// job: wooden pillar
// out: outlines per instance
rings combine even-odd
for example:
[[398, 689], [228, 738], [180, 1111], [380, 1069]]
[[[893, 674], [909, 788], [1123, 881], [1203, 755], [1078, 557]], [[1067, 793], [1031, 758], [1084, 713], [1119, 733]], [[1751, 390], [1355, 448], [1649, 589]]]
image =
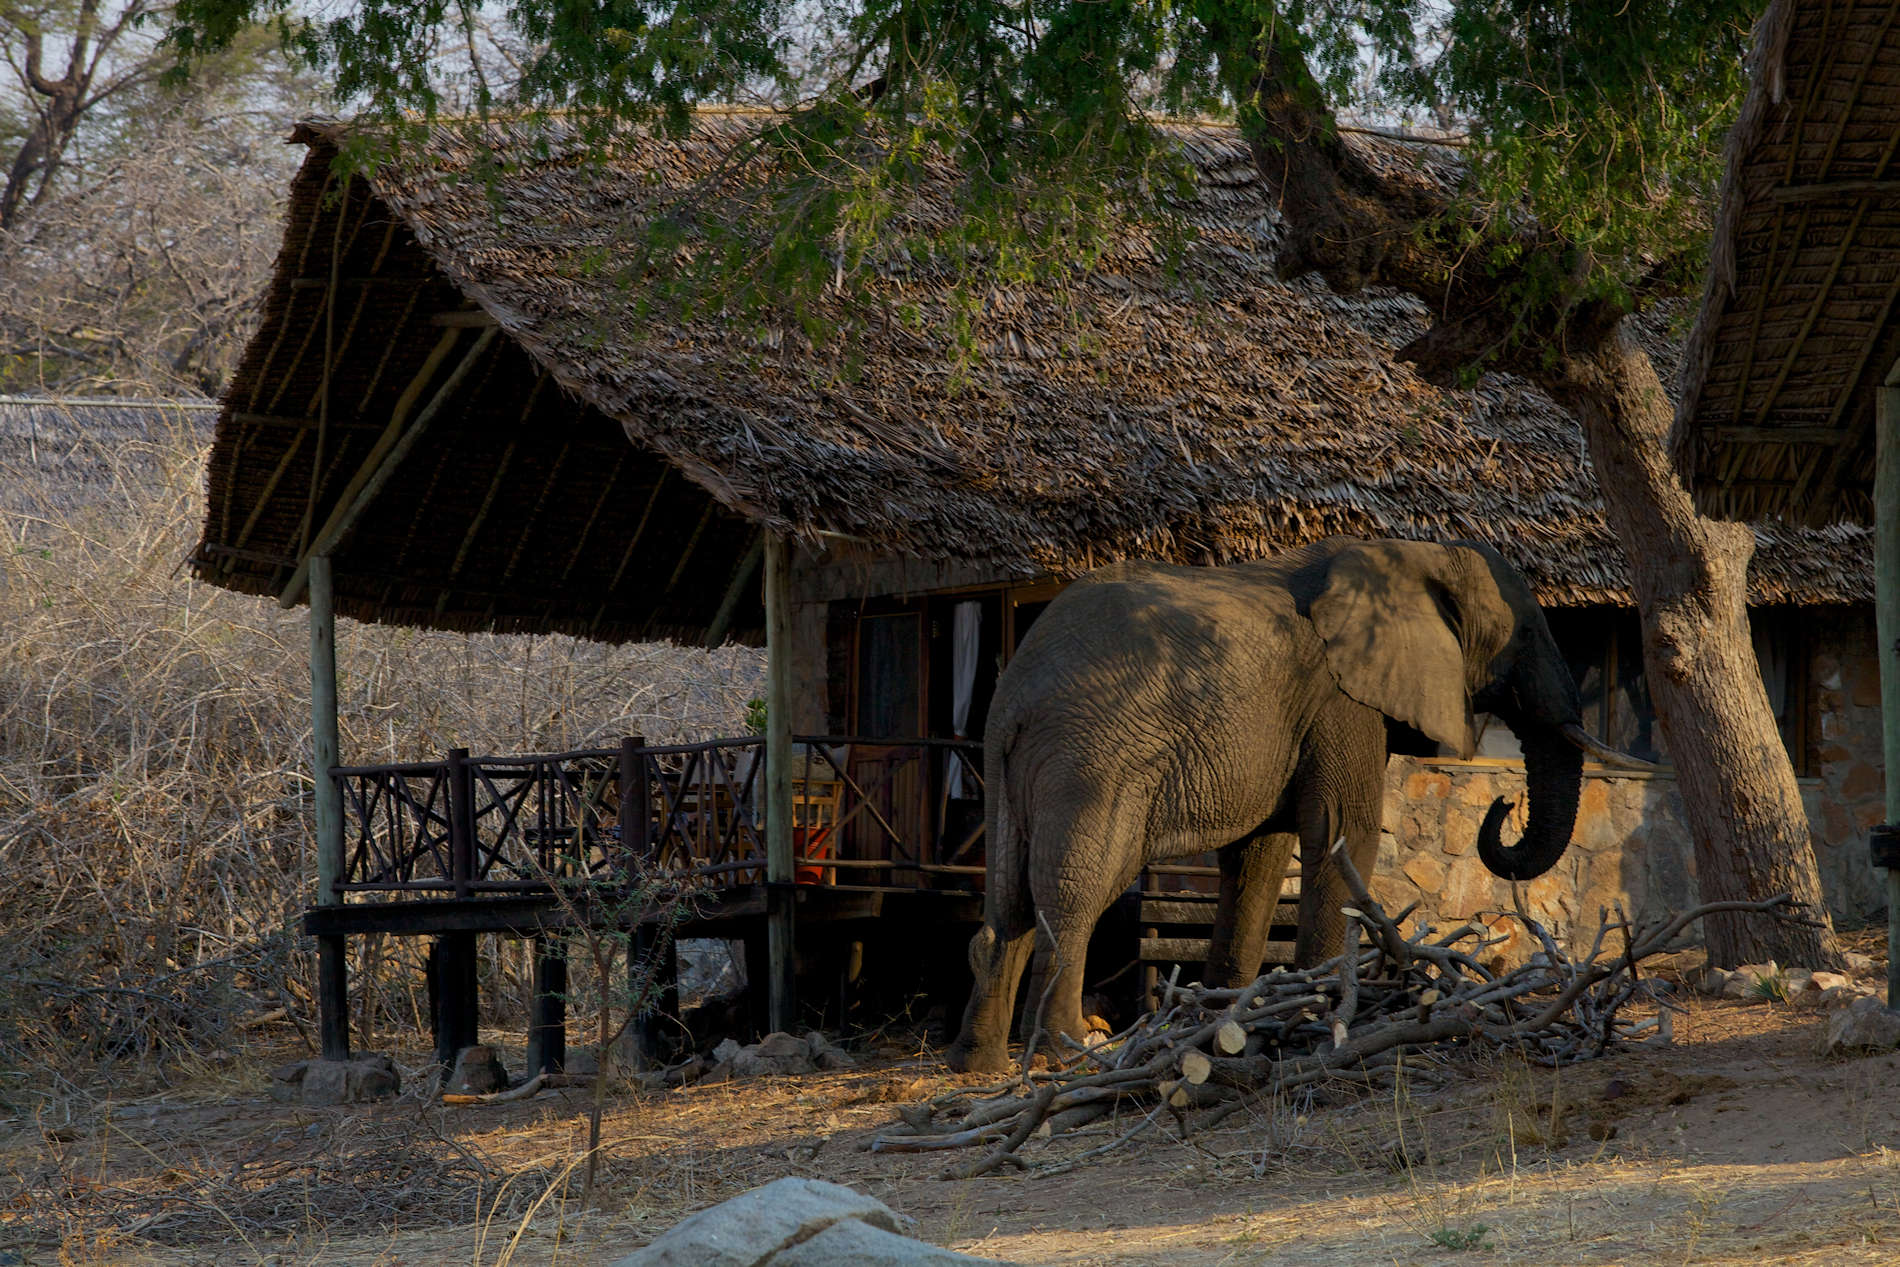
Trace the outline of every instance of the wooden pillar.
[[637, 989], [646, 986], [645, 997], [638, 1000], [641, 1005], [630, 1026], [641, 1069], [659, 1069], [667, 1063], [668, 1045], [665, 1034], [669, 1017], [677, 1017], [679, 1010], [679, 1000], [676, 947], [670, 934], [663, 935], [655, 924], [641, 923], [635, 931], [629, 962], [630, 983]]
[[[329, 771], [339, 763], [333, 579], [332, 560], [325, 554], [310, 559], [309, 588], [309, 647], [313, 739], [312, 768], [314, 794], [317, 877], [316, 903], [335, 906], [343, 900], [336, 887], [344, 877], [344, 838], [341, 794]], [[346, 938], [341, 935], [325, 935], [318, 939], [318, 995], [321, 1056], [328, 1061], [350, 1059]]]
[[[1876, 396], [1876, 465], [1874, 491], [1877, 639], [1881, 686], [1886, 825], [1890, 828], [1900, 824], [1900, 380], [1900, 365], [1893, 367]], [[1888, 1007], [1900, 1007], [1900, 866], [1886, 867], [1888, 906]]]
[[476, 934], [469, 932], [454, 932], [436, 937], [430, 947], [426, 970], [436, 1061], [446, 1068], [452, 1068], [458, 1052], [478, 1041], [478, 1000]]
[[540, 934], [533, 938], [532, 1000], [527, 1050], [528, 1076], [543, 1072], [562, 1072], [565, 1064], [565, 1006], [568, 988], [568, 967], [564, 943], [558, 935]]
[[768, 532], [765, 545], [764, 594], [767, 642], [767, 726], [765, 739], [766, 783], [765, 816], [769, 974], [768, 987], [768, 1018], [773, 1031], [790, 1031], [795, 1019], [794, 972], [794, 870], [792, 820], [790, 544], [780, 533]]

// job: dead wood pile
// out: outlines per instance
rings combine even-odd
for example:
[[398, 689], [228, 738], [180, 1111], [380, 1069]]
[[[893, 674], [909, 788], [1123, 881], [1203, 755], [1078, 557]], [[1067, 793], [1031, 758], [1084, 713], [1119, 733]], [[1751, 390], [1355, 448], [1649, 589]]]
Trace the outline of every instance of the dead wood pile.
[[[1589, 1059], [1620, 1043], [1670, 1041], [1670, 1004], [1639, 971], [1641, 960], [1667, 950], [1688, 925], [1718, 911], [1745, 911], [1806, 923], [1788, 894], [1757, 902], [1717, 902], [1635, 927], [1619, 912], [1605, 915], [1587, 955], [1572, 961], [1537, 920], [1516, 912], [1542, 948], [1520, 967], [1497, 975], [1478, 962], [1488, 929], [1471, 922], [1442, 935], [1427, 927], [1407, 937], [1399, 926], [1410, 910], [1390, 917], [1370, 895], [1340, 846], [1331, 851], [1354, 897], [1342, 954], [1308, 970], [1275, 969], [1240, 989], [1168, 984], [1157, 1009], [1120, 1034], [1042, 1070], [988, 1088], [962, 1088], [900, 1111], [901, 1121], [866, 1144], [871, 1152], [915, 1152], [983, 1148], [981, 1157], [949, 1171], [949, 1177], [971, 1177], [1005, 1167], [1049, 1173], [1126, 1146], [1169, 1116], [1184, 1134], [1213, 1126], [1241, 1109], [1320, 1082], [1378, 1083], [1392, 1077], [1405, 1055], [1462, 1044], [1485, 1044], [1546, 1065]], [[1077, 1155], [1035, 1166], [1020, 1154], [1029, 1141], [1059, 1138], [1129, 1108], [1141, 1114], [1131, 1126]], [[1638, 999], [1656, 1005], [1654, 1016], [1633, 1021], [1619, 1012]]]

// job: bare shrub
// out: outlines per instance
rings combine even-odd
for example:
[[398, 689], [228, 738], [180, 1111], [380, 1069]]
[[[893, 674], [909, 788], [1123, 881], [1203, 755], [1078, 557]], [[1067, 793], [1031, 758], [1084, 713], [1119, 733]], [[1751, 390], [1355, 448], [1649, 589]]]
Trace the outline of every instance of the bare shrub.
[[[65, 497], [40, 465], [0, 456], [0, 483], [41, 492], [5, 502], [0, 567], [0, 928], [0, 1103], [136, 1070], [167, 1077], [183, 1058], [232, 1050], [256, 1020], [281, 1008], [293, 1022], [309, 1018], [309, 964], [294, 921], [313, 894], [305, 615], [184, 580], [180, 562], [194, 541], [202, 504], [203, 428], [184, 423], [115, 443], [110, 472], [84, 497]], [[339, 622], [338, 647], [343, 760], [355, 763], [429, 756], [459, 744], [480, 753], [609, 745], [628, 732], [670, 742], [733, 732], [761, 677], [759, 654], [739, 647], [704, 652], [657, 645], [613, 647], [567, 639], [452, 635]], [[416, 1025], [427, 1013], [414, 994], [416, 947], [357, 938], [360, 1025]], [[487, 972], [525, 976], [525, 952], [489, 939]], [[519, 982], [501, 981], [490, 999], [520, 998]]]

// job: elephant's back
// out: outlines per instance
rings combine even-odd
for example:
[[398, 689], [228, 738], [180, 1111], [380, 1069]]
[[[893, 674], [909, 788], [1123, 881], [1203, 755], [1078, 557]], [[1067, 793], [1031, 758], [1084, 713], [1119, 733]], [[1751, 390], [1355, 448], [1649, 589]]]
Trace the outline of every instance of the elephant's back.
[[1282, 587], [1264, 583], [1240, 570], [1124, 562], [1091, 572], [1061, 593], [1035, 622], [1001, 675], [990, 715], [990, 733], [1000, 738], [1029, 726], [1080, 729], [1112, 725], [1134, 742], [1178, 743], [1182, 726], [1257, 726], [1261, 719], [1244, 716], [1300, 658], [1312, 634]]

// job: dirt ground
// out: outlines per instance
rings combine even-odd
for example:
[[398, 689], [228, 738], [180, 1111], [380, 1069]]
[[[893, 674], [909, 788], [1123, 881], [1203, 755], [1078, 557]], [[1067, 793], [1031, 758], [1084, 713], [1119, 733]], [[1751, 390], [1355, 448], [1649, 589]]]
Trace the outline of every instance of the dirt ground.
[[[314, 1110], [274, 1104], [263, 1092], [273, 1053], [251, 1051], [167, 1094], [114, 1102], [75, 1098], [67, 1108], [0, 1124], [0, 1267], [45, 1263], [474, 1264], [609, 1264], [690, 1212], [783, 1174], [848, 1182], [915, 1218], [921, 1237], [968, 1252], [1029, 1264], [1429, 1264], [1458, 1259], [1549, 1264], [1888, 1264], [1900, 1259], [1900, 1052], [1839, 1061], [1816, 1055], [1824, 1013], [1784, 1005], [1685, 998], [1672, 1043], [1549, 1072], [1490, 1055], [1460, 1054], [1418, 1064], [1399, 1087], [1369, 1096], [1345, 1088], [1269, 1109], [1203, 1137], [1151, 1137], [1143, 1148], [1055, 1174], [945, 1181], [943, 1156], [875, 1155], [861, 1149], [897, 1107], [958, 1084], [926, 1052], [885, 1049], [852, 1070], [613, 1098], [605, 1115], [608, 1158], [596, 1211], [581, 1212], [572, 1161], [583, 1139], [587, 1091], [564, 1091], [513, 1104], [447, 1109], [407, 1099], [379, 1107]], [[1050, 1163], [1111, 1138], [1101, 1132], [1031, 1154]]]

